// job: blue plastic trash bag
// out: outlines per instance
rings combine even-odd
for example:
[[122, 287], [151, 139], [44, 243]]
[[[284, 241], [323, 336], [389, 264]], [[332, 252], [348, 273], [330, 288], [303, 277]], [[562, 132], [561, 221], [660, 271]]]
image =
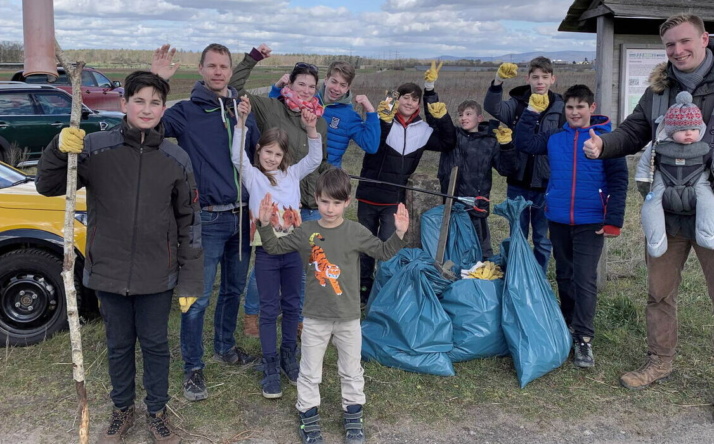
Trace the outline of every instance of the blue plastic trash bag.
[[374, 360], [383, 365], [419, 373], [425, 373], [443, 376], [451, 376], [455, 374], [451, 360], [447, 354], [453, 348], [451, 322], [437, 298], [436, 291], [442, 293], [450, 281], [441, 277], [433, 264], [420, 261], [415, 261], [406, 265], [384, 285], [371, 304], [368, 314], [362, 324], [362, 358], [367, 361]]
[[490, 280], [474, 279], [462, 279], [451, 284], [443, 294], [441, 298], [442, 306], [452, 321], [453, 333], [453, 350], [449, 351], [449, 356], [453, 362], [460, 362], [478, 358], [508, 355], [509, 351], [501, 326], [502, 306], [503, 279]]
[[420, 261], [424, 263], [433, 263], [434, 259], [422, 249], [412, 248], [403, 248], [397, 254], [387, 261], [380, 261], [378, 264], [372, 288], [370, 294], [367, 311], [372, 300], [374, 300], [382, 287], [407, 264], [416, 261]]
[[531, 381], [559, 367], [567, 358], [571, 347], [572, 341], [553, 291], [541, 267], [536, 260], [528, 243], [521, 230], [519, 221], [521, 212], [531, 204], [520, 196], [515, 200], [508, 200], [494, 207], [494, 213], [508, 218], [511, 228], [510, 243], [505, 243], [509, 249], [506, 253], [507, 264], [503, 297], [502, 326], [516, 369], [520, 387], [524, 387]]
[[[444, 262], [451, 260], [456, 266], [455, 273], [459, 273], [461, 269], [469, 268], [482, 259], [482, 252], [478, 238], [465, 206], [458, 202], [453, 204], [450, 220], [447, 240], [444, 257]], [[422, 214], [421, 219], [421, 237], [422, 247], [432, 258], [436, 257], [437, 245], [440, 233], [444, 210], [444, 204], [433, 208]]]

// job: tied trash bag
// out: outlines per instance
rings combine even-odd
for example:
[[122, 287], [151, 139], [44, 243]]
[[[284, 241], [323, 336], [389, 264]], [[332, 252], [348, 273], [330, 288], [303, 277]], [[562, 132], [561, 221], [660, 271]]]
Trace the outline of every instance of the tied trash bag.
[[[444, 262], [451, 260], [459, 270], [454, 270], [457, 274], [461, 269], [468, 268], [482, 259], [482, 252], [478, 238], [465, 206], [458, 202], [453, 204], [451, 213], [447, 240], [444, 257]], [[436, 258], [437, 245], [439, 238], [444, 211], [444, 204], [433, 208], [422, 214], [421, 219], [421, 240], [423, 248], [432, 258]]]
[[424, 263], [433, 263], [434, 259], [422, 249], [412, 248], [403, 248], [393, 257], [389, 261], [379, 262], [377, 268], [366, 311], [368, 311], [371, 303], [384, 285], [405, 266], [410, 263], [416, 261], [420, 261]]
[[494, 213], [509, 219], [511, 230], [510, 242], [501, 244], [507, 246], [507, 266], [505, 276], [505, 286], [503, 295], [502, 326], [515, 367], [521, 388], [525, 387], [528, 383], [560, 366], [567, 358], [572, 344], [572, 340], [553, 292], [542, 269], [536, 260], [528, 243], [521, 230], [519, 221], [522, 211], [531, 204], [520, 196], [516, 199], [506, 201], [494, 207]]
[[508, 355], [509, 349], [501, 326], [502, 306], [503, 279], [490, 280], [474, 279], [462, 279], [451, 284], [443, 294], [441, 298], [441, 303], [447, 315], [451, 318], [453, 329], [453, 349], [448, 354], [453, 362], [460, 362], [478, 358]]
[[436, 295], [443, 292], [449, 282], [441, 276], [432, 263], [414, 261], [406, 265], [382, 287], [375, 299], [371, 301], [368, 313], [362, 324], [362, 358], [367, 361], [374, 360], [383, 365], [419, 373], [426, 373], [441, 376], [451, 376], [455, 374], [451, 360], [447, 354], [453, 348], [451, 321], [444, 311]]

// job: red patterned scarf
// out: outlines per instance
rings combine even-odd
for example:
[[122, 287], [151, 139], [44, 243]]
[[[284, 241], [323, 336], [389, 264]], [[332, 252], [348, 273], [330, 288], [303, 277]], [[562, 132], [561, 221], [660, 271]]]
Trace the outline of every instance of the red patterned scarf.
[[293, 90], [286, 86], [281, 91], [281, 95], [287, 107], [293, 111], [299, 111], [306, 108], [319, 117], [323, 115], [324, 109], [317, 97], [312, 97], [310, 100], [306, 101], [301, 100]]

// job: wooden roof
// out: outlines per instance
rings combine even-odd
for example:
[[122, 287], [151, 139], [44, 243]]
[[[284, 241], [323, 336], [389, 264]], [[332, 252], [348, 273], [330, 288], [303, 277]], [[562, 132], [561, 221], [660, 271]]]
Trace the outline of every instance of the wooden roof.
[[595, 33], [597, 28], [596, 24], [598, 16], [609, 15], [614, 17], [615, 27], [615, 34], [637, 34], [658, 35], [659, 25], [668, 17], [683, 12], [696, 14], [704, 19], [706, 27], [710, 32], [714, 32], [714, 3], [710, 0], [641, 0], [637, 1], [627, 0], [574, 0], [566, 16], [559, 26], [558, 31]]

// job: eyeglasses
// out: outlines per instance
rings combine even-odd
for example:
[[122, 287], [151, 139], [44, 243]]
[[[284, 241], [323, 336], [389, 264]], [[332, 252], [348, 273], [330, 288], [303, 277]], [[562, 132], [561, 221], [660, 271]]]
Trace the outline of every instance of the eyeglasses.
[[299, 62], [295, 64], [293, 71], [300, 69], [304, 69], [308, 70], [311, 74], [318, 75], [318, 69], [315, 65], [302, 62]]

